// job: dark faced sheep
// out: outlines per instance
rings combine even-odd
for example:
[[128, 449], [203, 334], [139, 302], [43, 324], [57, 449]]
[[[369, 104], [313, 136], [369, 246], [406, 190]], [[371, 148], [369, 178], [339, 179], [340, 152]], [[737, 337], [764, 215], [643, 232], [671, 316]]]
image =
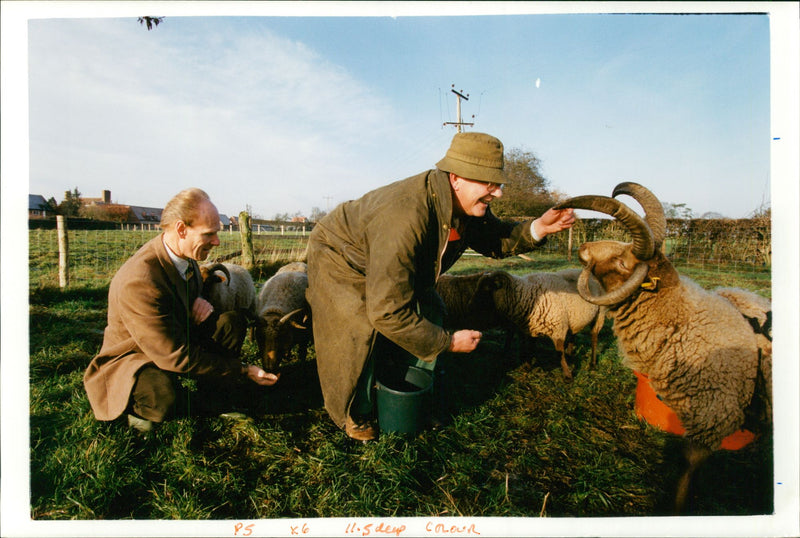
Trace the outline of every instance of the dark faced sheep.
[[509, 350], [512, 339], [517, 330], [513, 323], [501, 312], [496, 309], [492, 295], [493, 282], [504, 282], [498, 275], [507, 273], [499, 271], [468, 274], [469, 275], [454, 275], [444, 274], [440, 276], [436, 284], [436, 291], [442, 300], [445, 310], [444, 327], [452, 330], [469, 329], [482, 331], [498, 329], [506, 334], [504, 349]]
[[566, 379], [572, 379], [572, 372], [567, 360], [572, 337], [591, 324], [592, 347], [590, 365], [595, 366], [598, 335], [605, 318], [605, 309], [583, 300], [577, 292], [578, 268], [552, 273], [533, 273], [521, 277], [512, 275], [504, 271], [496, 271], [460, 276], [442, 275], [437, 283], [437, 290], [447, 307], [446, 326], [454, 329], [467, 328], [482, 330], [498, 328], [520, 332], [524, 338], [542, 336], [550, 338], [561, 357], [562, 373]]
[[[556, 207], [594, 210], [613, 216], [629, 229], [633, 242], [600, 241], [581, 244], [579, 255], [584, 268], [578, 283], [579, 292], [586, 300], [609, 308], [618, 345], [627, 364], [635, 370], [646, 374], [660, 399], [676, 413], [685, 429], [687, 467], [678, 484], [675, 505], [677, 511], [683, 511], [693, 472], [721, 443], [724, 438], [742, 427], [746, 410], [753, 400], [758, 377], [771, 370], [771, 357], [760, 357], [757, 339], [752, 327], [728, 299], [703, 289], [687, 278], [681, 277], [660, 249], [665, 237], [666, 221], [661, 204], [650, 191], [635, 183], [622, 183], [615, 188], [612, 198], [601, 196], [580, 196], [563, 202]], [[621, 194], [631, 195], [645, 209], [645, 221], [614, 197]], [[598, 295], [589, 289], [588, 281], [591, 274], [599, 280], [606, 292]]]
[[[582, 299], [577, 291], [577, 280], [581, 270], [569, 269], [558, 272], [543, 272], [517, 276], [501, 271], [494, 272], [491, 277], [482, 281], [477, 296], [490, 296], [491, 300], [480, 299], [484, 303], [488, 302], [521, 332], [529, 337], [545, 336], [549, 338], [560, 355], [562, 374], [566, 380], [572, 379], [572, 373], [568, 360], [573, 336], [591, 325], [591, 350], [590, 367], [595, 367], [598, 336], [605, 319], [605, 309]], [[593, 283], [599, 290], [599, 283]]]
[[[501, 271], [468, 274], [464, 275], [441, 275], [436, 284], [436, 291], [443, 301], [445, 308], [444, 326], [449, 329], [462, 329], [485, 330], [496, 329], [505, 327], [512, 328], [504, 315], [496, 309], [491, 294], [484, 293], [491, 288], [490, 282], [497, 280], [500, 274], [508, 274]], [[479, 290], [485, 291], [479, 294]]]
[[258, 296], [257, 303], [257, 317], [254, 329], [254, 336], [258, 346], [263, 368], [269, 372], [274, 372], [291, 348], [297, 344], [300, 358], [305, 359], [307, 352], [307, 346], [311, 339], [310, 316], [310, 309], [305, 299], [305, 293], [308, 286], [307, 268], [303, 262], [295, 262], [279, 269], [276, 274], [265, 282]]

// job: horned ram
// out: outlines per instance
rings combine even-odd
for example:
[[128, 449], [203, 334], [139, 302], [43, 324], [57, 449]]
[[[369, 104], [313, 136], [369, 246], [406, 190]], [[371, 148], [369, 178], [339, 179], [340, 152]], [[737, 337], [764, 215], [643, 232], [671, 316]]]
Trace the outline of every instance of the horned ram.
[[311, 316], [310, 308], [305, 298], [305, 293], [308, 286], [307, 265], [303, 262], [293, 262], [282, 267], [269, 279], [264, 284], [259, 293], [257, 300], [257, 315], [254, 330], [254, 337], [257, 343], [263, 368], [269, 372], [274, 372], [291, 349], [297, 344], [300, 359], [306, 359], [308, 344], [311, 340], [311, 330], [310, 326]]
[[240, 265], [228, 263], [211, 263], [200, 266], [200, 274], [203, 284], [201, 296], [210, 302], [217, 312], [225, 312], [235, 310], [243, 310], [251, 321], [255, 319], [256, 311], [256, 289], [252, 277], [247, 269]]
[[[618, 345], [628, 366], [647, 375], [659, 398], [676, 413], [686, 431], [684, 453], [687, 463], [676, 489], [675, 508], [678, 513], [684, 510], [693, 473], [719, 446], [725, 437], [742, 428], [747, 408], [759, 398], [755, 397], [756, 387], [769, 387], [767, 380], [771, 371], [771, 355], [760, 354], [757, 334], [739, 310], [724, 296], [706, 290], [678, 273], [661, 249], [666, 233], [666, 221], [661, 203], [651, 192], [639, 184], [628, 182], [617, 185], [611, 197], [592, 195], [574, 197], [555, 207], [594, 210], [617, 218], [630, 232], [633, 242], [599, 241], [582, 244], [579, 249], [580, 261], [584, 267], [578, 282], [579, 293], [588, 301], [608, 308]], [[632, 197], [644, 208], [644, 219], [615, 197], [624, 194]], [[588, 283], [591, 275], [598, 279], [605, 291], [599, 295], [592, 292]], [[771, 403], [771, 394], [765, 394], [764, 399]]]

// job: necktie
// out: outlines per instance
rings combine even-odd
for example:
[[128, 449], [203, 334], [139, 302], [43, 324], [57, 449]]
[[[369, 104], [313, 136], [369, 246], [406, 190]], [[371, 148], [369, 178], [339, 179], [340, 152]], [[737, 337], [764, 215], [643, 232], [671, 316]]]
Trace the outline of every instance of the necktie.
[[185, 274], [187, 286], [187, 296], [189, 300], [190, 304], [194, 302], [194, 299], [198, 297], [198, 288], [196, 279], [195, 274], [194, 264], [190, 259], [189, 265], [186, 270]]

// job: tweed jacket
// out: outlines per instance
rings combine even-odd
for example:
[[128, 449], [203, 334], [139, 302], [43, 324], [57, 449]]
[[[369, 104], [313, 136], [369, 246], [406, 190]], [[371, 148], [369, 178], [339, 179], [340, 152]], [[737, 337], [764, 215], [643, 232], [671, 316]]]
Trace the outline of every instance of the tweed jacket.
[[[146, 243], [124, 263], [113, 278], [109, 287], [107, 324], [101, 349], [88, 366], [84, 376], [84, 385], [95, 416], [99, 420], [113, 420], [126, 411], [137, 373], [143, 366], [151, 364], [165, 371], [196, 375], [228, 375], [242, 370], [238, 360], [207, 352], [200, 347], [197, 327], [190, 322], [190, 306], [195, 297], [189, 297], [188, 284], [178, 272], [168, 255], [161, 234]], [[199, 272], [195, 269], [196, 289], [200, 288]], [[189, 261], [197, 269], [196, 261]]]
[[448, 173], [437, 170], [430, 170], [366, 193], [361, 199], [343, 203], [319, 221], [310, 236], [308, 253], [309, 281], [307, 297], [314, 316], [313, 331], [320, 381], [326, 407], [335, 423], [342, 427], [358, 379], [378, 332], [420, 359], [431, 361], [448, 348], [452, 336], [441, 327], [425, 319], [416, 310], [417, 299], [431, 293], [440, 274], [447, 270], [468, 247], [486, 256], [498, 258], [531, 250], [537, 246], [530, 233], [532, 219], [519, 223], [501, 221], [488, 210], [484, 217], [467, 217], [462, 219], [460, 241], [449, 241], [454, 212]]

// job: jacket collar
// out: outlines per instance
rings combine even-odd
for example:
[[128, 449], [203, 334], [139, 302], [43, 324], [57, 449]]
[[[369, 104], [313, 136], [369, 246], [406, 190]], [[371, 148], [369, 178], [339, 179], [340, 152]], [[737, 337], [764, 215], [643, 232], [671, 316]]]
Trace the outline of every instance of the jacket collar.
[[434, 168], [429, 175], [428, 187], [429, 191], [429, 196], [438, 220], [440, 224], [439, 228], [440, 236], [445, 238], [445, 243], [449, 234], [449, 230], [452, 219], [453, 208], [452, 195], [448, 173]]
[[[152, 240], [158, 260], [173, 287], [175, 288], [179, 296], [188, 309], [190, 307], [188, 297], [188, 288], [187, 283], [184, 277], [185, 267], [182, 270], [178, 268], [171, 258], [170, 253], [164, 242], [163, 233]], [[195, 271], [194, 278], [199, 280], [200, 276], [196, 262], [188, 259], [188, 263], [194, 265]]]

